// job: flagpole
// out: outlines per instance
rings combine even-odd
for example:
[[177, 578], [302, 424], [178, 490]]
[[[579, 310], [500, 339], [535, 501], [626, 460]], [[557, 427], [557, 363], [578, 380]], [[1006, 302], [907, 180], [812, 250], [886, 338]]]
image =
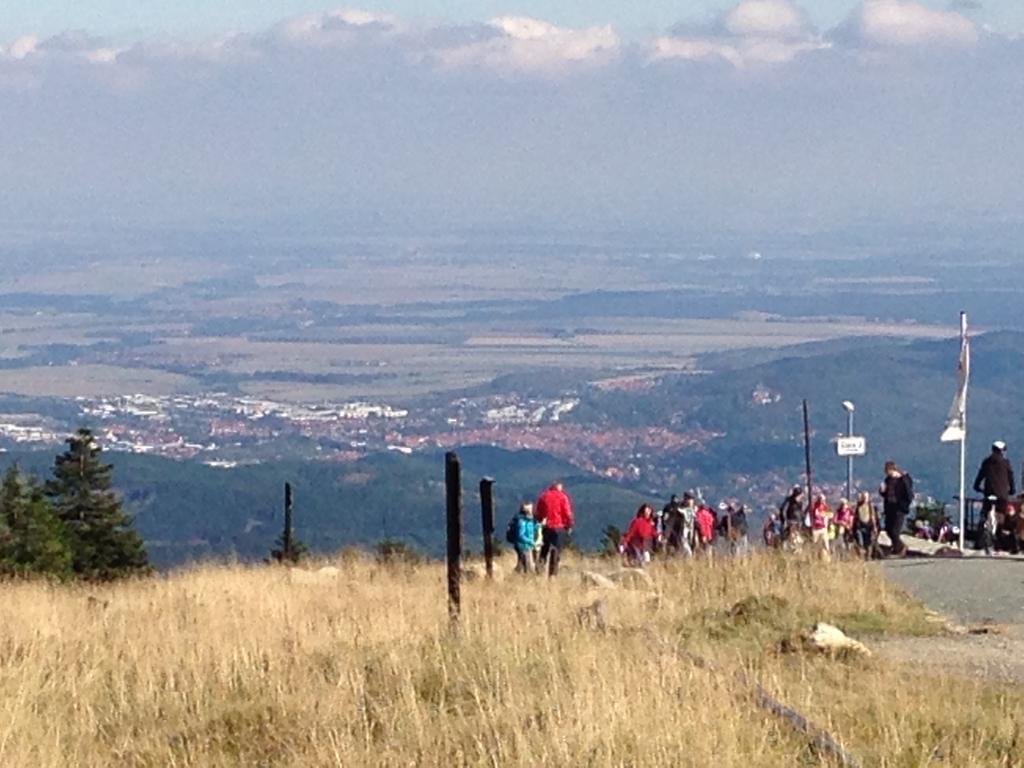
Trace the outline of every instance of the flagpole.
[[[960, 410], [960, 417], [962, 429], [962, 434], [960, 442], [959, 491], [959, 548], [962, 553], [965, 549], [965, 522], [966, 502], [965, 498], [966, 446], [967, 425], [966, 420], [966, 392], [965, 390]], [[961, 348], [963, 348], [967, 334], [967, 313], [961, 310], [960, 317], [960, 330]]]

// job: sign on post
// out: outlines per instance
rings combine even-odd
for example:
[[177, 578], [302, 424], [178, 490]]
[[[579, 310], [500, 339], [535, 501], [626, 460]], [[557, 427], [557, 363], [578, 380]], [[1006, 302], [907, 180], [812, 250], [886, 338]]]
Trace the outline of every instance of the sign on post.
[[866, 455], [866, 439], [862, 436], [848, 436], [844, 437], [838, 437], [836, 441], [836, 449], [837, 455], [841, 457], [862, 456]]

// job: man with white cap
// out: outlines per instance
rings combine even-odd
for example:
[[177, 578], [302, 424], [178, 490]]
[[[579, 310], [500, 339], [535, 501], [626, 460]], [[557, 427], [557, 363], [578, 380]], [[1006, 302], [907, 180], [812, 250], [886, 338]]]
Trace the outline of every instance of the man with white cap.
[[1016, 492], [1013, 469], [1005, 454], [1007, 445], [1003, 441], [997, 440], [992, 445], [992, 452], [982, 463], [973, 486], [975, 491], [984, 495], [985, 499], [982, 510], [982, 522], [979, 534], [978, 545], [990, 554], [992, 550], [996, 515], [1005, 515], [1009, 504], [1009, 500]]

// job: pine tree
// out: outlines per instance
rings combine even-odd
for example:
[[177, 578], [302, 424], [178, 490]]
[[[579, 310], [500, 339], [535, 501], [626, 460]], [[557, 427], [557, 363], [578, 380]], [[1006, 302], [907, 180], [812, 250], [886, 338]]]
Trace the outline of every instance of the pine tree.
[[57, 517], [42, 488], [37, 482], [21, 475], [17, 468], [12, 466], [5, 475], [0, 490], [0, 517], [5, 534], [0, 545], [0, 567], [3, 573], [18, 575], [48, 575], [62, 578], [71, 575], [71, 552], [65, 528]]
[[46, 493], [53, 502], [56, 514], [67, 530], [71, 548], [73, 569], [76, 574], [91, 579], [110, 579], [147, 570], [147, 557], [142, 540], [132, 526], [132, 519], [124, 512], [121, 501], [112, 490], [112, 466], [101, 462], [101, 450], [90, 430], [83, 428], [67, 440], [68, 449], [56, 458], [52, 478], [47, 484]]

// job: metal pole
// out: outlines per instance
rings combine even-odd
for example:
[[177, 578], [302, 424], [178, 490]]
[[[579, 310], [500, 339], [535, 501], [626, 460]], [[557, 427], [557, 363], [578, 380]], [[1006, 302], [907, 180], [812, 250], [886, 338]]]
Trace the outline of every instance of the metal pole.
[[483, 542], [487, 579], [493, 579], [493, 540], [495, 512], [493, 493], [494, 479], [486, 477], [480, 480], [480, 490]]
[[[852, 491], [853, 487], [853, 462], [854, 458], [852, 454], [848, 457], [847, 466], [846, 499], [853, 503]], [[848, 409], [848, 428], [847, 437], [853, 437], [854, 433], [854, 412]]]
[[965, 483], [966, 461], [966, 435], [960, 440], [960, 464], [959, 501], [960, 535], [959, 533], [959, 547], [962, 553], [965, 548]]
[[809, 416], [808, 402], [805, 398], [803, 404], [804, 436], [806, 478], [807, 494], [807, 504], [809, 509], [813, 502], [812, 475]]
[[[965, 484], [966, 462], [966, 437], [967, 433], [966, 412], [966, 382], [960, 410], [962, 433], [960, 444], [959, 489], [960, 501], [959, 499], [960, 533], [959, 542], [961, 553], [965, 548]], [[963, 310], [960, 314], [960, 325], [961, 349], [963, 349], [967, 334], [967, 315]], [[968, 369], [964, 374], [966, 379], [969, 375], [969, 362], [966, 362]]]
[[461, 467], [456, 452], [447, 452], [445, 459], [447, 542], [447, 577], [449, 617], [453, 623], [458, 623], [461, 606], [461, 558], [463, 546], [462, 515], [463, 511], [461, 481]]

